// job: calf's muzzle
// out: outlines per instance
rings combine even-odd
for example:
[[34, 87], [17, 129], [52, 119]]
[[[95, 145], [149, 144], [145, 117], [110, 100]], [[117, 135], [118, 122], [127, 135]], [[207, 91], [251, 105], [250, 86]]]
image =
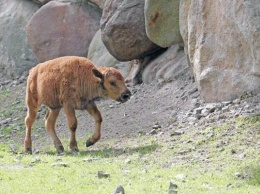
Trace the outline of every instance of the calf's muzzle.
[[124, 91], [121, 95], [118, 100], [119, 102], [123, 103], [130, 99], [131, 95], [131, 93], [128, 89]]

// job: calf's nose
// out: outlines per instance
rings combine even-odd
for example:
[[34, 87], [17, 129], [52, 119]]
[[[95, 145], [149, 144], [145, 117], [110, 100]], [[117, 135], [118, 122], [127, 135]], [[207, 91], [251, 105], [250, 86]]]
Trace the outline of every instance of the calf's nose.
[[122, 101], [126, 101], [131, 97], [131, 93], [128, 89], [122, 93], [121, 96]]

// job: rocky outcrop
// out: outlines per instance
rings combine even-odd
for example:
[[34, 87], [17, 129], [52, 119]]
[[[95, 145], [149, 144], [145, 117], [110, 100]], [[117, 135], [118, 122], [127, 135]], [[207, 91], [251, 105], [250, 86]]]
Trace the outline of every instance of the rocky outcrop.
[[82, 56], [86, 57], [88, 52], [88, 48], [93, 37], [99, 28], [99, 21], [101, 17], [101, 10], [88, 4], [69, 3], [65, 3], [56, 1], [51, 1], [40, 8], [33, 16], [30, 20], [27, 25], [27, 36], [31, 46], [33, 50], [37, 56], [39, 62], [41, 62], [62, 56], [71, 55]]
[[35, 65], [36, 57], [31, 50], [27, 40], [24, 27], [30, 18], [39, 7], [37, 4], [27, 1], [23, 1], [10, 0], [6, 1], [0, 1], [0, 77], [15, 77], [20, 75], [26, 70]]
[[58, 1], [65, 2], [80, 3], [91, 3], [89, 4], [93, 3], [98, 6], [99, 6], [100, 9], [103, 9], [104, 5], [106, 0], [31, 0], [33, 1], [40, 4], [41, 5], [43, 5], [51, 1]]
[[[103, 9], [104, 7], [104, 3], [105, 5], [106, 0], [89, 0], [99, 6], [100, 9]], [[85, 0], [85, 1], [86, 1], [87, 0]]]
[[88, 56], [88, 57], [95, 65], [100, 66], [112, 67], [116, 68], [122, 73], [124, 77], [126, 76], [128, 72], [130, 67], [128, 64], [130, 62], [120, 62], [115, 59], [108, 51], [104, 45], [101, 39], [101, 30], [99, 30], [95, 35], [89, 47]]
[[133, 59], [137, 59], [144, 56], [148, 53], [154, 50], [157, 46], [149, 40], [147, 36], [145, 31], [144, 12], [144, 1], [136, 0], [124, 0], [126, 1], [118, 0], [107, 0], [104, 7], [101, 22], [102, 39], [109, 52], [119, 61], [128, 61]]
[[175, 44], [181, 43], [183, 42], [182, 38], [180, 34], [179, 19], [179, 0], [171, 0], [173, 1], [165, 0], [145, 0], [145, 26], [147, 35], [151, 41], [160, 46], [165, 48], [171, 46]]
[[223, 1], [191, 0], [181, 0], [180, 7], [180, 28], [182, 36], [184, 40], [186, 53], [189, 57], [190, 63], [193, 69], [194, 75], [199, 87], [199, 91], [206, 102], [211, 102], [227, 100], [232, 100], [246, 91], [255, 90], [260, 87], [260, 19], [260, 5], [259, 0], [242, 0], [238, 1], [228, 0]]
[[32, 1], [37, 3], [41, 5], [45, 4], [53, 0], [32, 0]]
[[155, 81], [159, 82], [170, 81], [174, 80], [174, 78], [182, 76], [185, 72], [190, 72], [187, 60], [187, 58], [183, 50], [183, 48], [178, 46], [179, 45], [175, 45], [171, 47], [166, 51], [155, 59], [150, 62], [145, 68], [143, 72], [142, 77], [143, 82], [147, 84], [152, 82]]
[[[149, 83], [155, 80], [159, 82], [170, 80], [182, 75], [185, 71], [190, 72], [187, 66], [189, 64], [201, 95], [205, 102], [227, 101], [232, 100], [249, 91], [257, 91], [260, 87], [260, 7], [259, 0], [221, 0], [217, 1], [197, 0], [174, 0], [170, 1], [138, 0], [38, 0], [23, 1], [9, 0], [0, 2], [0, 75], [14, 77], [23, 73], [39, 62], [66, 55], [87, 56], [99, 66], [112, 66], [118, 68], [128, 80], [138, 83], [142, 82]], [[25, 35], [25, 27], [27, 23], [27, 39]], [[131, 65], [130, 74], [126, 75]], [[184, 46], [184, 52], [179, 45]], [[118, 61], [132, 61], [123, 63]], [[31, 48], [27, 45], [29, 40]]]

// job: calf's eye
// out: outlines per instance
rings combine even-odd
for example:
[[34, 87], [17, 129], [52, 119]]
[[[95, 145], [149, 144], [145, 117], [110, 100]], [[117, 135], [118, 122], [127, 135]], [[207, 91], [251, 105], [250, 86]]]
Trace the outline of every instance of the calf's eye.
[[110, 81], [110, 85], [112, 86], [116, 86], [116, 83], [114, 81]]

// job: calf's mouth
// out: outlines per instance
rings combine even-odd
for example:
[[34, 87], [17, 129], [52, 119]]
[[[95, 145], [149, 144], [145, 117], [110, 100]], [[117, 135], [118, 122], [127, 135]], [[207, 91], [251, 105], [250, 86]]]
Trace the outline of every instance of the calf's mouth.
[[127, 88], [127, 90], [123, 92], [119, 98], [116, 100], [118, 101], [122, 103], [123, 103], [130, 99], [131, 95], [131, 93]]

